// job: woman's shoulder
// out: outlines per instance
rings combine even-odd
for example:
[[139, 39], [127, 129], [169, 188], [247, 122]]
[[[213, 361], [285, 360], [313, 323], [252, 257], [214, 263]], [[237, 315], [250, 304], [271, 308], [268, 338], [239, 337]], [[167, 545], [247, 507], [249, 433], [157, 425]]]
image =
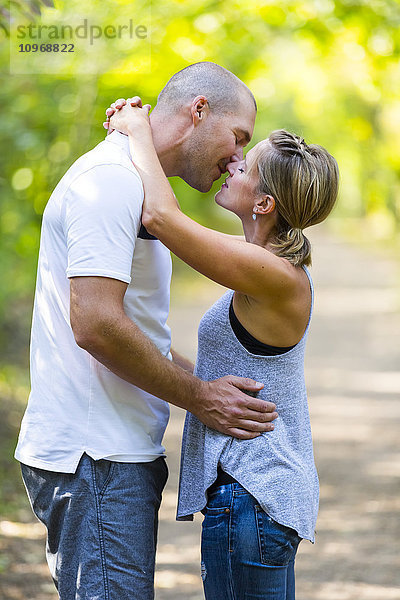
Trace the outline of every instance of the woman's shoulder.
[[235, 292], [233, 305], [238, 318], [242, 324], [255, 338], [264, 343], [280, 347], [287, 347], [298, 343], [304, 332], [310, 317], [312, 302], [312, 284], [308, 271], [301, 267], [294, 267], [285, 259], [281, 259], [288, 264], [282, 264], [282, 280], [279, 286], [269, 287], [265, 294], [261, 294], [255, 297]]
[[265, 287], [261, 287], [259, 300], [264, 300], [268, 303], [275, 298], [278, 301], [283, 301], [292, 297], [305, 294], [309, 294], [311, 284], [311, 277], [307, 268], [303, 266], [296, 266], [291, 263], [285, 258], [276, 255], [268, 249], [263, 249], [269, 263], [273, 264], [273, 278], [269, 277], [270, 271], [263, 268], [263, 257], [260, 255], [260, 265], [261, 275], [266, 281]]

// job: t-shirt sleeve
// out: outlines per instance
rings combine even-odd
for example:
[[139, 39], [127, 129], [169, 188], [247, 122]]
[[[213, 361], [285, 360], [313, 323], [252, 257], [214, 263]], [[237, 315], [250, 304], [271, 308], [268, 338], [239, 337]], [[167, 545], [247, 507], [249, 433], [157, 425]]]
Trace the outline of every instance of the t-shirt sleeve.
[[66, 272], [67, 277], [82, 276], [102, 276], [120, 280], [130, 284], [133, 254], [140, 225], [143, 201], [143, 187], [139, 176], [125, 167], [117, 164], [107, 164], [94, 167], [77, 177], [67, 191], [64, 200], [64, 222], [67, 244], [68, 262]]

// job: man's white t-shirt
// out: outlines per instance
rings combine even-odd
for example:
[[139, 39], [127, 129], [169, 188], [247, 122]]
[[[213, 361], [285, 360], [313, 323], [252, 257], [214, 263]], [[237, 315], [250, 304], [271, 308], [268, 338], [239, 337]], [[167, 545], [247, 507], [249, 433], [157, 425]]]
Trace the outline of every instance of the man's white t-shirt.
[[26, 465], [59, 472], [74, 472], [84, 451], [94, 459], [106, 458], [132, 462], [150, 462], [164, 454], [162, 439], [169, 417], [168, 404], [118, 377], [76, 344], [70, 323], [70, 278], [77, 276], [99, 276], [121, 280], [129, 285], [123, 301], [125, 312], [155, 344], [162, 354], [170, 358], [170, 330], [166, 323], [169, 310], [169, 292], [171, 273], [170, 251], [158, 240], [149, 235], [140, 223], [144, 193], [140, 177], [130, 159], [128, 138], [118, 132], [114, 132], [73, 164], [56, 187], [47, 205], [43, 217], [31, 337], [31, 393], [22, 423], [15, 457]]

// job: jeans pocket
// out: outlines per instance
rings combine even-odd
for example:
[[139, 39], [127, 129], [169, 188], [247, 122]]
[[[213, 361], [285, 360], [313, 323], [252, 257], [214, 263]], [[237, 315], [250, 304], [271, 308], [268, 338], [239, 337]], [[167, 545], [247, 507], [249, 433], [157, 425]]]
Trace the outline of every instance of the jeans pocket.
[[93, 469], [95, 484], [99, 495], [102, 496], [106, 490], [107, 486], [111, 479], [115, 464], [114, 462], [105, 459], [101, 459], [96, 461], [92, 460]]
[[207, 514], [211, 515], [215, 515], [220, 514], [229, 513], [232, 502], [232, 494], [226, 491], [226, 486], [221, 486], [216, 488], [207, 494], [207, 503], [205, 509], [203, 509]]
[[230, 508], [217, 508], [213, 509], [206, 506], [203, 513], [204, 517], [202, 524], [202, 544], [206, 541], [216, 543], [218, 546], [223, 538], [224, 539], [225, 535], [230, 522]]
[[289, 562], [295, 558], [296, 552], [301, 539], [295, 530], [278, 523], [269, 516], [258, 504], [254, 506], [257, 529], [261, 562], [266, 565], [273, 566], [286, 566]]

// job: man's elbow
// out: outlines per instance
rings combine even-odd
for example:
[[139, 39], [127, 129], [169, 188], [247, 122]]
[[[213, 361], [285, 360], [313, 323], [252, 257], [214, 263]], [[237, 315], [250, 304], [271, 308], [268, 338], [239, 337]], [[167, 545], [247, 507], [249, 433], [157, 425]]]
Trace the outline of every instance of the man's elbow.
[[104, 326], [101, 322], [86, 315], [75, 316], [71, 311], [70, 320], [71, 328], [77, 345], [90, 353], [98, 353], [104, 345], [104, 340], [105, 336], [104, 331]]
[[78, 346], [83, 349], [88, 350], [96, 344], [98, 336], [92, 327], [86, 325], [75, 320], [71, 319], [71, 326], [75, 341]]
[[102, 348], [112, 343], [121, 328], [121, 324], [126, 316], [124, 311], [123, 300], [127, 285], [117, 280], [92, 276], [72, 278], [70, 286], [70, 308], [69, 312], [70, 324], [75, 341], [77, 345], [91, 353], [101, 353]]

